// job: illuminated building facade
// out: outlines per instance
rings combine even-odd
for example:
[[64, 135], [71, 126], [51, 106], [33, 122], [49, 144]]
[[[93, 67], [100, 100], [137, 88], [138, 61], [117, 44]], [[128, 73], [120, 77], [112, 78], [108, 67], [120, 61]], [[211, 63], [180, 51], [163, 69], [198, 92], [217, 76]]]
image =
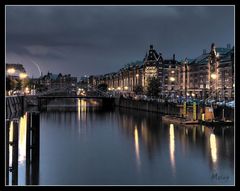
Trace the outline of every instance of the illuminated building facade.
[[189, 96], [204, 99], [211, 97], [219, 99], [234, 99], [234, 49], [227, 45], [227, 48], [216, 48], [214, 44], [212, 44], [211, 49], [208, 53], [205, 49], [201, 55], [194, 59], [187, 59], [187, 58], [180, 62], [175, 59], [175, 55], [173, 55], [172, 59], [163, 59], [160, 53], [158, 54], [152, 45], [142, 61], [134, 62], [126, 65], [117, 72], [96, 76], [90, 76], [90, 85], [95, 86], [105, 82], [108, 86], [109, 90], [127, 91], [132, 92], [136, 86], [142, 86], [145, 94], [147, 89], [149, 79], [153, 77], [157, 78], [160, 82], [160, 96], [164, 97]]

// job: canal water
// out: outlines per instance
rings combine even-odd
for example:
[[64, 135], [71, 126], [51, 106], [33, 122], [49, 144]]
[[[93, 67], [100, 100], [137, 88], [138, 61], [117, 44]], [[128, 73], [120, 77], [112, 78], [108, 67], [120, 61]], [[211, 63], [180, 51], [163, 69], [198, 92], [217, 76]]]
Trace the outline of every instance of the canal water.
[[[60, 102], [54, 101], [43, 111], [35, 113], [35, 118], [39, 117], [39, 140], [37, 150], [26, 158], [28, 137], [27, 132], [27, 121], [30, 115], [26, 112], [18, 121], [18, 151], [14, 151], [14, 145], [7, 143], [9, 154], [9, 167], [18, 170], [11, 170], [7, 173], [9, 176], [9, 185], [15, 184], [20, 185], [32, 184], [43, 185], [234, 185], [234, 128], [230, 127], [212, 128], [198, 125], [192, 126], [180, 126], [175, 124], [163, 123], [160, 114], [140, 111], [116, 108], [114, 109], [103, 109], [97, 100], [84, 100], [76, 99], [70, 103], [61, 101]], [[14, 123], [10, 120], [9, 131], [9, 142], [13, 141], [14, 137]], [[14, 165], [14, 154], [18, 156]], [[33, 157], [38, 152], [37, 156]]]

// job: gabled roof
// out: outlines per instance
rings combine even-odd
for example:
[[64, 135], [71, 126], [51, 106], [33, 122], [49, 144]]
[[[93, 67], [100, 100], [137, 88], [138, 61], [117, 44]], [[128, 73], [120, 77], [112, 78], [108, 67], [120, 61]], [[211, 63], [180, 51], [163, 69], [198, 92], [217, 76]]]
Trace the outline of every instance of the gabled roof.
[[[215, 49], [217, 54], [219, 54], [220, 62], [221, 65], [221, 62], [225, 61], [229, 61], [231, 59], [231, 55], [233, 52], [233, 47], [232, 49], [226, 48], [222, 48], [220, 47]], [[208, 62], [209, 57], [209, 53], [204, 53], [206, 54], [203, 54], [194, 59], [191, 62], [189, 61], [190, 66], [192, 64], [207, 64]]]
[[55, 80], [57, 79], [58, 75], [59, 74], [51, 74], [50, 77], [50, 79]]

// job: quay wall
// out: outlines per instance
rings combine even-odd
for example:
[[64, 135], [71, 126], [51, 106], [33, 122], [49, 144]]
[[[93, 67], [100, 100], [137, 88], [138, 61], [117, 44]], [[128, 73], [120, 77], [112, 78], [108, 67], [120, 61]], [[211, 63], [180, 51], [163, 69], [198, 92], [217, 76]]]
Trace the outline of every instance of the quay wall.
[[127, 99], [123, 98], [116, 98], [115, 101], [115, 105], [119, 107], [123, 107], [133, 109], [146, 111], [153, 112], [157, 112], [163, 114], [173, 115], [180, 116], [180, 107], [173, 103], [166, 103], [168, 102], [162, 103], [154, 101], [136, 100]]
[[6, 117], [7, 119], [14, 118], [18, 118], [16, 117], [21, 116], [22, 112], [23, 112], [25, 107], [24, 96], [9, 96], [5, 98], [6, 102], [5, 104], [6, 108]]
[[[164, 115], [169, 115], [182, 116], [183, 114], [183, 106], [178, 105], [174, 103], [170, 103], [166, 102], [163, 103], [155, 101], [135, 100], [123, 98], [115, 98], [115, 106], [120, 107], [122, 107], [132, 109], [141, 110], [149, 112], [155, 112], [160, 113]], [[225, 120], [229, 120], [234, 121], [234, 109], [232, 108], [226, 107], [222, 107], [218, 106], [220, 107], [214, 108], [214, 115], [216, 120], [222, 120], [224, 115]], [[189, 119], [193, 119], [193, 107], [188, 105], [187, 110], [187, 118]], [[197, 106], [197, 119], [201, 119], [202, 115], [203, 108], [199, 106]]]

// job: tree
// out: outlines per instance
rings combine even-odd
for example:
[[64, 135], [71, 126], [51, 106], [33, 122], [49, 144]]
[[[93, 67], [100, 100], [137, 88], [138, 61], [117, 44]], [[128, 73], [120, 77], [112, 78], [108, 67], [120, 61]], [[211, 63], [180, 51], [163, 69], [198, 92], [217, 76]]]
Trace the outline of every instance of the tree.
[[104, 83], [102, 83], [98, 85], [97, 88], [102, 91], [106, 92], [108, 87], [108, 85]]
[[14, 90], [16, 85], [16, 81], [12, 79], [9, 77], [7, 77], [6, 80], [6, 89], [7, 91]]
[[138, 96], [138, 94], [142, 94], [143, 92], [143, 87], [141, 85], [137, 85], [134, 87], [134, 91]]
[[16, 80], [16, 88], [15, 86], [16, 90], [21, 90], [22, 88], [22, 83], [20, 79]]
[[153, 77], [154, 78], [150, 78], [148, 81], [147, 94], [148, 96], [152, 96], [156, 97], [159, 96], [160, 90], [160, 82], [157, 78]]
[[11, 84], [11, 80], [8, 76], [6, 79], [6, 90], [9, 91], [12, 89]]

